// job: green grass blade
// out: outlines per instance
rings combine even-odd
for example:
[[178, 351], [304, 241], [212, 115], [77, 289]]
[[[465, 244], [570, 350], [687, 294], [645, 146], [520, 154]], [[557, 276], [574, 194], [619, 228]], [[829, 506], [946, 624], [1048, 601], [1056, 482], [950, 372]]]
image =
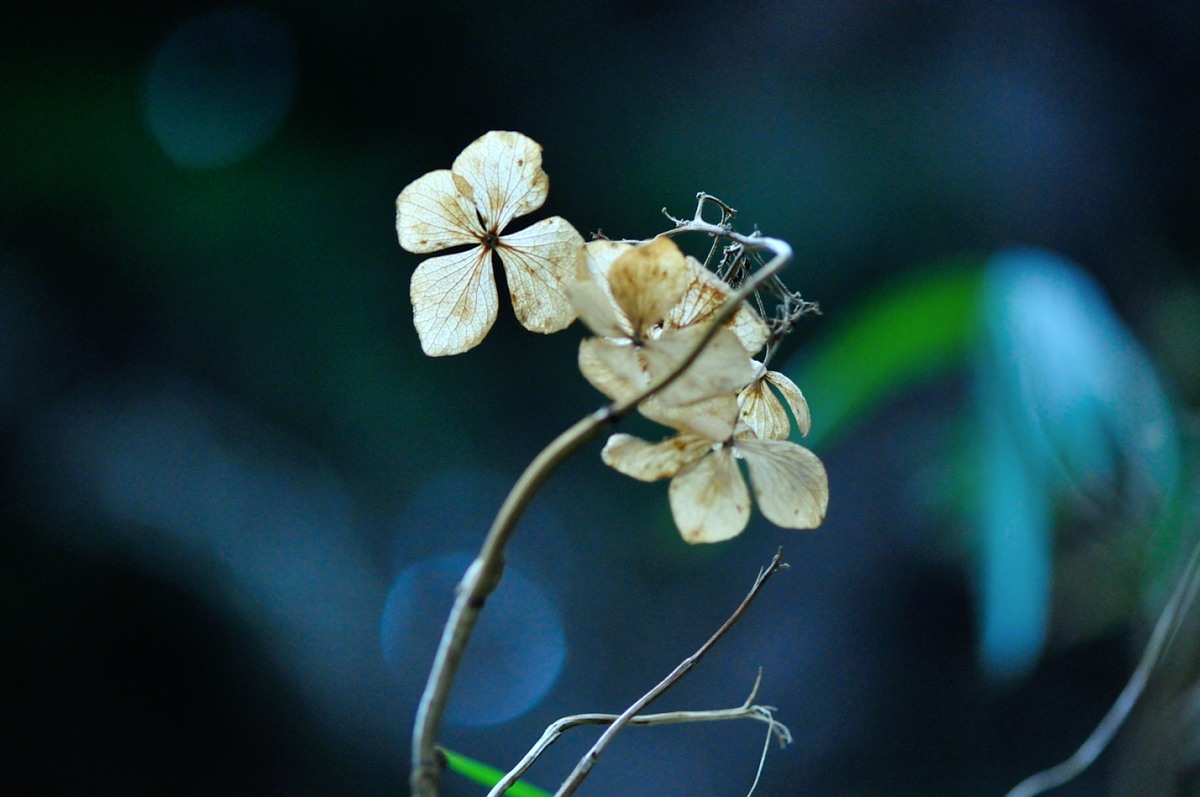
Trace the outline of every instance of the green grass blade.
[[[490, 789], [499, 782], [506, 772], [458, 753], [441, 748], [446, 757], [447, 767], [451, 770], [468, 779]], [[551, 793], [531, 785], [523, 781], [519, 781], [504, 793], [510, 797], [552, 797]]]
[[969, 346], [978, 332], [979, 292], [984, 262], [980, 259], [964, 259], [936, 264], [901, 283], [887, 286], [885, 290], [848, 313], [827, 307], [823, 317], [834, 329], [823, 343], [792, 360], [784, 370], [801, 387], [814, 411], [813, 430], [805, 445], [815, 446], [855, 422], [900, 390], [964, 363]]

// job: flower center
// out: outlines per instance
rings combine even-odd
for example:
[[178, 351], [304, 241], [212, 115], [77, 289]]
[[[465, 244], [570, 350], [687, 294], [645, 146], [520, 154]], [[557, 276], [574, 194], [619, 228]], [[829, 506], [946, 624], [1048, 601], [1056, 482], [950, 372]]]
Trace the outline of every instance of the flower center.
[[488, 231], [481, 240], [481, 244], [485, 250], [494, 250], [498, 245], [500, 240], [498, 235], [493, 231]]

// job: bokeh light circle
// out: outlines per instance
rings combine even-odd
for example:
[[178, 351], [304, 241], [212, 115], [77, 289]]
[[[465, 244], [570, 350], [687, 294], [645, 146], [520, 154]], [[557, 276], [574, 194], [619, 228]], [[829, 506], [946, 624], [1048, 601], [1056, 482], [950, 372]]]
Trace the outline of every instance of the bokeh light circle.
[[291, 27], [278, 16], [256, 8], [233, 7], [210, 12], [186, 21], [165, 40], [149, 65], [144, 94], [146, 119], [153, 137], [176, 164], [189, 167], [212, 168], [227, 166], [249, 155], [276, 133], [293, 103], [297, 78], [297, 51]]
[[[553, 686], [565, 662], [566, 642], [559, 614], [536, 585], [509, 565], [496, 592], [488, 598], [459, 671], [446, 715], [447, 723], [463, 726], [491, 726], [516, 718], [536, 704]], [[473, 557], [463, 552], [425, 557], [401, 571], [386, 600], [380, 626], [384, 660], [407, 692], [418, 693], [422, 687], [458, 583]]]

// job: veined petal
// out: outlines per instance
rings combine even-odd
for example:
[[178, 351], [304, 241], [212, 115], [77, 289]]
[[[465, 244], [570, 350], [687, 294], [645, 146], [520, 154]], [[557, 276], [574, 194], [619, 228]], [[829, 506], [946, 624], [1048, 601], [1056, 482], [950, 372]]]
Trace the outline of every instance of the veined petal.
[[612, 338], [628, 339], [631, 334], [627, 321], [618, 312], [611, 299], [611, 295], [601, 283], [589, 277], [577, 280], [566, 287], [567, 296], [579, 318], [595, 333], [602, 336]]
[[[707, 322], [725, 303], [734, 293], [732, 288], [693, 257], [688, 256], [686, 260], [689, 273], [689, 285], [680, 300], [667, 314], [663, 324], [668, 328], [679, 328]], [[762, 349], [769, 337], [769, 329], [750, 305], [744, 301], [725, 324], [737, 337], [748, 354], [753, 355]]]
[[636, 347], [628, 343], [612, 341], [602, 338], [589, 338], [581, 341], [578, 358], [578, 364], [582, 374], [597, 389], [614, 400], [625, 400], [637, 395], [647, 386], [648, 380], [641, 365]]
[[789, 377], [778, 371], [769, 371], [764, 380], [779, 391], [796, 421], [799, 432], [803, 436], [807, 436], [811, 427], [811, 414], [806, 400], [798, 387]]
[[749, 522], [750, 502], [745, 482], [730, 448], [723, 447], [708, 454], [681, 471], [672, 479], [669, 489], [669, 500], [675, 522], [684, 540], [690, 543], [709, 543], [729, 539], [741, 533]]
[[765, 378], [759, 378], [743, 389], [739, 395], [739, 400], [742, 420], [750, 427], [759, 439], [785, 440], [791, 435], [791, 422], [782, 404], [766, 384]]
[[484, 233], [479, 223], [469, 185], [447, 170], [438, 170], [426, 174], [410, 183], [398, 196], [396, 202], [396, 227], [400, 245], [408, 251], [415, 253], [428, 253], [457, 245], [478, 243]]
[[613, 262], [609, 271], [609, 282], [614, 301], [629, 320], [630, 325], [636, 336], [644, 337], [652, 327], [660, 323], [672, 306], [676, 304], [686, 289], [688, 277], [686, 264], [683, 255], [674, 242], [667, 238], [657, 238], [647, 243], [636, 246], [623, 254]]
[[[589, 277], [607, 286], [609, 274], [612, 264], [623, 254], [634, 248], [633, 244], [603, 239], [599, 239], [586, 242], [584, 248], [585, 259], [582, 264], [587, 272], [581, 273], [580, 278]], [[610, 298], [612, 291], [608, 291]]]
[[472, 186], [476, 205], [487, 229], [498, 232], [503, 230], [513, 218], [529, 213], [544, 204], [549, 188], [548, 178], [541, 166], [542, 158], [540, 145], [522, 134], [510, 131], [491, 131], [482, 136], [463, 150], [452, 165], [452, 171], [464, 178]]
[[780, 527], [794, 529], [815, 529], [823, 521], [828, 503], [828, 484], [826, 471], [820, 460], [809, 450], [797, 444], [781, 440], [738, 439], [734, 444], [747, 463], [752, 488], [760, 510], [767, 519]]
[[743, 302], [726, 323], [726, 327], [730, 329], [739, 340], [748, 354], [753, 355], [760, 352], [770, 338], [770, 331], [766, 324], [748, 302]]
[[567, 296], [567, 287], [577, 279], [577, 262], [583, 243], [582, 237], [565, 219], [556, 216], [542, 220], [522, 230], [503, 236], [497, 250], [504, 267], [515, 315], [520, 323], [532, 332], [551, 333], [563, 329], [575, 319], [576, 313]]
[[[749, 356], [733, 334], [721, 328], [706, 345], [697, 357], [679, 377], [658, 394], [661, 401], [671, 404], [684, 404], [739, 390], [753, 378]], [[660, 337], [649, 341], [642, 347], [648, 373], [653, 380], [665, 378], [697, 344], [706, 331], [703, 325], [664, 331]]]
[[655, 396], [640, 403], [638, 409], [644, 417], [683, 432], [690, 431], [704, 436], [713, 441], [726, 441], [734, 435], [737, 416], [737, 402], [733, 392], [723, 395], [683, 405], [673, 405], [664, 403]]
[[576, 303], [579, 316], [595, 333], [611, 337], [632, 337], [633, 329], [626, 315], [613, 298], [609, 278], [610, 266], [623, 254], [633, 248], [632, 244], [603, 240], [594, 240], [586, 243], [583, 248], [583, 256], [579, 261], [579, 276], [577, 285], [587, 286], [584, 290], [589, 294]]
[[653, 444], [628, 434], [618, 433], [609, 437], [601, 453], [601, 457], [605, 464], [626, 475], [639, 480], [648, 482], [674, 476], [682, 469], [706, 454], [712, 446], [712, 441], [693, 435], [681, 434]]
[[498, 297], [489, 253], [480, 246], [467, 251], [431, 258], [422, 262], [412, 275], [410, 291], [415, 326], [423, 349], [429, 357], [461, 353], [477, 345], [490, 329], [497, 315]]

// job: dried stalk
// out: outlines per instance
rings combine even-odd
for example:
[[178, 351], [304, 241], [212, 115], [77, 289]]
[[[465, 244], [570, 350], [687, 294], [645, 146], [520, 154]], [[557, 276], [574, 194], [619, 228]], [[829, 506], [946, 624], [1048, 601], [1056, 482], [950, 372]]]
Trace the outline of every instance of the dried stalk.
[[792, 260], [792, 248], [784, 241], [763, 236], [738, 234], [727, 226], [704, 222], [701, 213], [708, 195], [700, 194], [694, 219], [687, 221], [676, 220], [677, 227], [669, 233], [700, 232], [729, 239], [750, 249], [771, 251], [773, 258], [745, 282], [715, 314], [701, 339], [669, 375], [632, 398], [612, 403], [581, 419], [551, 442], [529, 464], [506, 497], [475, 560], [471, 563], [456, 590], [456, 598], [447, 620], [416, 715], [412, 749], [411, 791], [414, 797], [437, 797], [441, 765], [436, 749], [436, 739], [446, 707], [451, 686], [482, 607], [499, 582], [503, 566], [503, 552], [519, 518], [540, 487], [560, 463], [643, 401], [672, 384], [695, 360], [707, 344], [743, 302]]
[[581, 759], [573, 771], [556, 792], [555, 797], [567, 797], [575, 791], [590, 771], [599, 756], [619, 731], [648, 705], [669, 689], [696, 666], [707, 653], [745, 613], [753, 600], [771, 575], [787, 566], [782, 560], [782, 549], [779, 549], [768, 566], [761, 570], [750, 590], [733, 613], [711, 637], [694, 653], [678, 665], [667, 677], [636, 701], [613, 721], [592, 747]]
[[[790, 730], [782, 723], [773, 718], [774, 707], [753, 704], [761, 678], [761, 669], [751, 692], [742, 706], [726, 709], [679, 711], [636, 715], [628, 721], [629, 726], [651, 726], [681, 723], [749, 719], [765, 722], [782, 747], [793, 741]], [[588, 725], [608, 725], [616, 721], [620, 715], [595, 713], [586, 713], [560, 718], [548, 726], [541, 737], [529, 751], [489, 792], [488, 797], [500, 797], [519, 780], [540, 757], [564, 732], [573, 728]]]
[[1109, 744], [1142, 695], [1152, 673], [1171, 645], [1189, 607], [1195, 599], [1200, 586], [1200, 542], [1193, 549], [1177, 584], [1157, 621], [1137, 666], [1114, 703], [1098, 725], [1076, 751], [1065, 761], [1027, 777], [1007, 793], [1005, 797], [1035, 797], [1060, 786], [1077, 777], [1092, 764]]

